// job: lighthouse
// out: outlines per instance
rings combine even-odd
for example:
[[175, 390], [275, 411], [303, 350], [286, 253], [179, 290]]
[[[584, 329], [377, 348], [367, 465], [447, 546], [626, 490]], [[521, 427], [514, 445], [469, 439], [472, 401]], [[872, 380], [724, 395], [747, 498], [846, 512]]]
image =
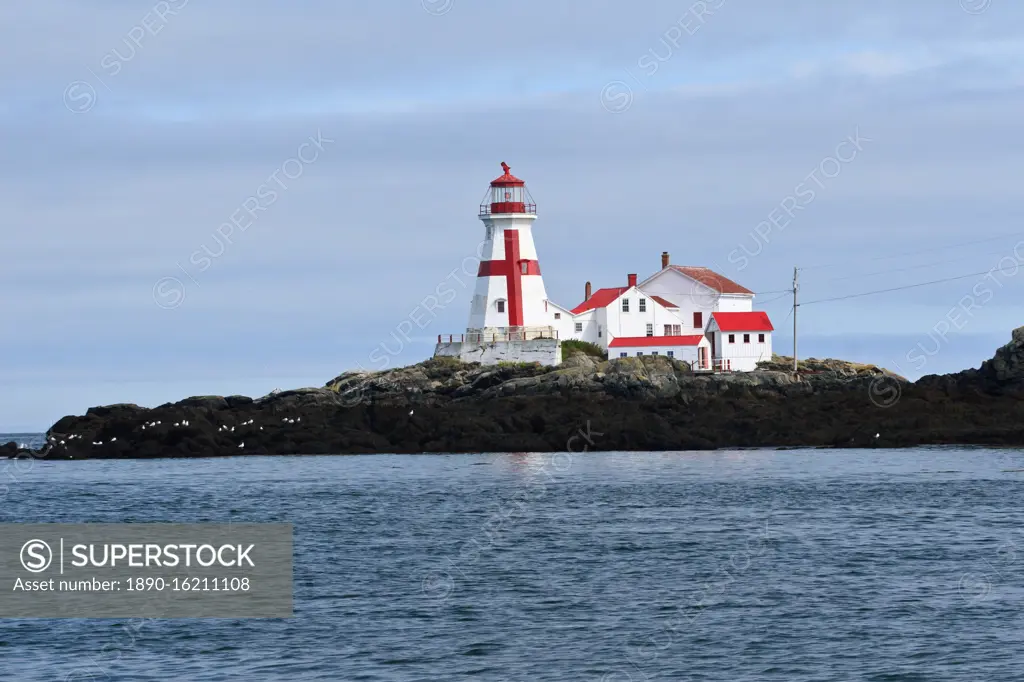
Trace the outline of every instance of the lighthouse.
[[481, 257], [467, 328], [467, 334], [500, 335], [523, 340], [533, 336], [543, 335], [551, 330], [546, 305], [547, 298], [532, 232], [533, 224], [537, 217], [536, 206], [523, 181], [511, 174], [510, 166], [502, 162], [503, 175], [493, 180], [480, 206], [479, 217], [484, 227]]
[[466, 333], [439, 339], [435, 356], [456, 356], [463, 360], [490, 363], [505, 361], [534, 361], [555, 365], [562, 359], [557, 330], [552, 324], [554, 312], [549, 305], [532, 231], [537, 216], [535, 203], [522, 180], [512, 175], [510, 166], [502, 161], [503, 174], [492, 181], [479, 207], [478, 217], [483, 224], [481, 255]]

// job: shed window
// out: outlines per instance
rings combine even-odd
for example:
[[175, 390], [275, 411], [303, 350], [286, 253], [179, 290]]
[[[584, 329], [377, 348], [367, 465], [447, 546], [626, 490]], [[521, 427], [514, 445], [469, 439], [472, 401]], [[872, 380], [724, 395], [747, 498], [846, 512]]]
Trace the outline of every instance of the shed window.
[[760, 343], [764, 343], [765, 341], [765, 334], [761, 332], [758, 336], [758, 342]]
[[750, 343], [750, 334], [746, 332], [743, 336], [743, 342], [746, 343]]
[[643, 352], [638, 351], [636, 354], [637, 357], [643, 356]]
[[655, 356], [659, 355], [659, 352], [657, 351], [652, 351], [651, 355]]
[[620, 358], [624, 358], [628, 357], [628, 353], [626, 352], [620, 352], [619, 356]]
[[735, 335], [733, 334], [729, 334], [728, 337], [728, 343], [735, 343]]
[[639, 312], [646, 312], [646, 299], [644, 298], [640, 298], [639, 301], [638, 308]]
[[667, 352], [667, 356], [671, 358], [674, 357], [674, 351], [670, 350], [668, 351]]

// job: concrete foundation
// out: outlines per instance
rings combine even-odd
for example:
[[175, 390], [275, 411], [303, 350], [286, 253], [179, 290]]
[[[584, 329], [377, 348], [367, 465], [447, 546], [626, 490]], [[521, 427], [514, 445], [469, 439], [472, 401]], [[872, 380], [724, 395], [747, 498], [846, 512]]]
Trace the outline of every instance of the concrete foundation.
[[478, 362], [485, 365], [491, 365], [503, 362], [537, 362], [543, 365], [553, 366], [561, 364], [562, 357], [560, 340], [555, 339], [533, 339], [527, 340], [500, 341], [479, 343], [457, 342], [445, 342], [437, 344], [433, 357], [456, 357], [465, 362]]

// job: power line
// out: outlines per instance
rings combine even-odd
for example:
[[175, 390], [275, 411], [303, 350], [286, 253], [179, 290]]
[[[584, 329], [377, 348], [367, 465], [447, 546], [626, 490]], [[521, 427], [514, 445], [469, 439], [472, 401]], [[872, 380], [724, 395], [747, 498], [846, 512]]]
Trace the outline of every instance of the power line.
[[964, 256], [958, 258], [901, 268], [888, 269], [888, 270], [857, 274], [817, 281], [815, 283], [820, 284], [874, 276], [920, 269], [958, 262], [975, 258], [990, 258], [1004, 254], [977, 254], [979, 255]]
[[804, 302], [799, 305], [803, 306], [818, 303], [837, 301], [844, 300], [897, 291], [915, 288], [975, 277], [990, 274], [994, 268], [987, 271], [969, 274], [932, 281], [874, 291], [816, 300]]
[[[864, 260], [863, 262], [873, 262], [892, 259], [905, 256], [909, 256], [967, 246], [984, 243], [988, 243], [1011, 237], [1015, 237], [1024, 236], [1024, 232], [1015, 232], [992, 237], [925, 249], [916, 249], [911, 251], [884, 256], [880, 256]], [[818, 269], [823, 268], [840, 266], [850, 264], [847, 262], [837, 262], [801, 267], [800, 270]]]

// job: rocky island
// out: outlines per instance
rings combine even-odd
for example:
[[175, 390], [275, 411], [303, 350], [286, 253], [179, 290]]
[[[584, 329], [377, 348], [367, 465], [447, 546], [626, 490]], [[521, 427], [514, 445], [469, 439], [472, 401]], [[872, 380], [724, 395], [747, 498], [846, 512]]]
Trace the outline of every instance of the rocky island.
[[879, 367], [832, 360], [807, 360], [794, 375], [791, 359], [777, 357], [748, 373], [702, 373], [662, 355], [609, 360], [573, 350], [559, 367], [520, 363], [486, 367], [445, 357], [382, 372], [347, 372], [319, 387], [277, 392], [261, 398], [205, 396], [149, 408], [126, 403], [92, 408], [84, 415], [63, 417], [48, 430], [42, 450], [22, 450], [13, 442], [0, 447], [0, 456], [59, 459], [187, 457], [256, 455], [624, 450], [684, 450], [735, 447], [899, 447], [940, 444], [1024, 445], [1024, 327], [1015, 330], [1011, 341], [977, 369], [910, 382]]

